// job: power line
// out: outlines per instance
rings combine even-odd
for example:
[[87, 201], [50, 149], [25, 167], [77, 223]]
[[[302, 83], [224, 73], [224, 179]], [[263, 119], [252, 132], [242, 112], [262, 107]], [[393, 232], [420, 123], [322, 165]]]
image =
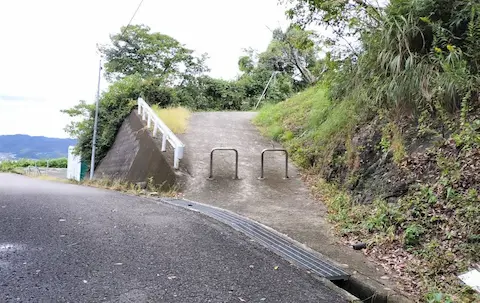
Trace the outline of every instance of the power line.
[[131, 23], [136, 15], [142, 4], [143, 4], [144, 0], [141, 0], [139, 4], [136, 9], [127, 25], [124, 29], [121, 36], [123, 37], [123, 36], [125, 32], [131, 24]]

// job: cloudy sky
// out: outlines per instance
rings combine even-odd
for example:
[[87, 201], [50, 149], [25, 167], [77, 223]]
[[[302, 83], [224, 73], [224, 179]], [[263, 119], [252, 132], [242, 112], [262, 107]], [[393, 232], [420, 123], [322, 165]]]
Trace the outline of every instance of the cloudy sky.
[[[24, 134], [57, 137], [67, 137], [63, 130], [69, 119], [58, 110], [70, 107], [82, 99], [93, 103], [95, 97], [99, 57], [96, 51], [96, 44], [109, 42], [109, 34], [117, 32], [122, 25], [127, 25], [140, 0], [0, 0], [0, 134]], [[153, 30], [168, 34], [198, 52], [207, 52], [211, 58], [208, 62], [212, 76], [232, 79], [237, 73], [237, 61], [243, 48], [252, 47], [259, 50], [265, 49], [271, 37], [270, 28], [287, 25], [283, 7], [278, 5], [278, 0], [248, 0], [238, 1], [216, 0], [187, 0], [179, 1], [157, 0], [145, 0], [132, 24], [148, 24]], [[108, 85], [103, 81], [103, 89]]]

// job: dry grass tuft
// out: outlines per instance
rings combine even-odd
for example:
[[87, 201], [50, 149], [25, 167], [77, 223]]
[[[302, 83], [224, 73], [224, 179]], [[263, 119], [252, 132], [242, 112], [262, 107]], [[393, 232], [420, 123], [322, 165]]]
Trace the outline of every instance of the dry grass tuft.
[[153, 105], [152, 108], [159, 118], [171, 129], [173, 133], [178, 134], [185, 133], [190, 115], [191, 113], [187, 108], [181, 107], [160, 108], [158, 105]]

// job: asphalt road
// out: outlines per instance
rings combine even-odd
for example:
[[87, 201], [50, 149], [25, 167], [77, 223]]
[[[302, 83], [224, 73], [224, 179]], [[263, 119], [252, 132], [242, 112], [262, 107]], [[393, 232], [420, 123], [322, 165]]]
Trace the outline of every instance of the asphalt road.
[[306, 273], [222, 224], [196, 213], [153, 202], [149, 200], [109, 191], [39, 180], [13, 174], [0, 174], [0, 302], [245, 302], [346, 302], [343, 298]]

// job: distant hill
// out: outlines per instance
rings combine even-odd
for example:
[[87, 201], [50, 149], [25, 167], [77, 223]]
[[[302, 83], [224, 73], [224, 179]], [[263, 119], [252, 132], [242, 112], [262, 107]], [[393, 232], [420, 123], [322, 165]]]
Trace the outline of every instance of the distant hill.
[[0, 135], [0, 160], [5, 159], [17, 158], [40, 159], [67, 157], [68, 151], [68, 146], [76, 144], [76, 139], [71, 139], [51, 138], [40, 136], [16, 135]]

